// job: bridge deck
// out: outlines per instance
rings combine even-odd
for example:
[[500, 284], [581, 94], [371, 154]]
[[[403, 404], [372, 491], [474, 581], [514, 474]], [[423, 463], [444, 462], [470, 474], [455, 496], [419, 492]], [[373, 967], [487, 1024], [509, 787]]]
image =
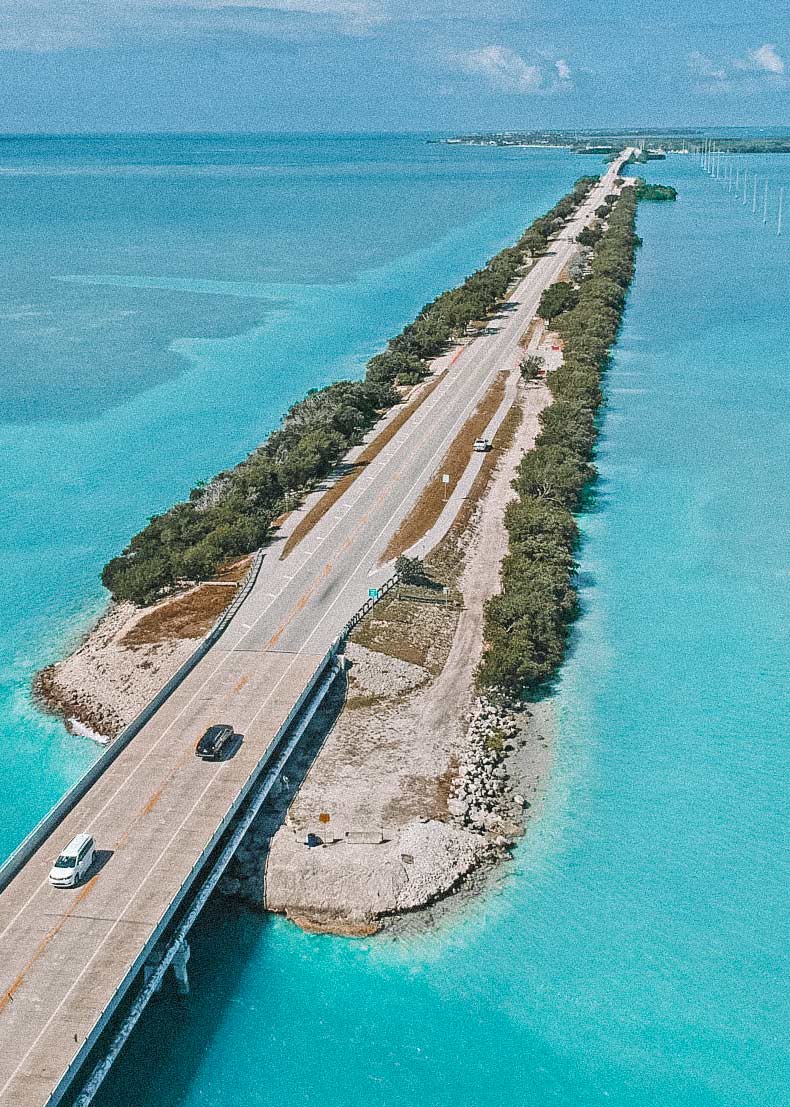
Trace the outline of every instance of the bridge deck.
[[[0, 1048], [0, 1092], [4, 1105], [44, 1104], [88, 1039], [102, 1011], [111, 1004], [196, 865], [206, 845], [217, 832], [321, 660], [322, 655], [248, 652], [215, 648], [111, 766], [0, 897], [0, 1005], [3, 1045], [13, 1039], [18, 1048]], [[46, 876], [58, 851], [80, 830], [94, 834], [99, 852], [90, 880], [77, 889], [53, 889]], [[207, 725], [217, 721], [232, 722], [244, 739], [231, 759], [215, 763], [201, 761], [194, 754], [194, 744]]]

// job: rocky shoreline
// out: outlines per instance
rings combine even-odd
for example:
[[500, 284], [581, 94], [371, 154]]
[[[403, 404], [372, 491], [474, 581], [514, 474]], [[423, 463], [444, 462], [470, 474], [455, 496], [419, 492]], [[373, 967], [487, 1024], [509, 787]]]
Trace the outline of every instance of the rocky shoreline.
[[[299, 790], [311, 767], [311, 742], [321, 747], [343, 711], [342, 694], [338, 705], [328, 704], [305, 738], [308, 747], [295, 753], [285, 772], [286, 791], [268, 801], [239, 850], [220, 886], [221, 893], [256, 908], [283, 914], [305, 930], [358, 937], [396, 928], [406, 915], [418, 926], [433, 922], [455, 894], [472, 895], [484, 889], [492, 877], [508, 861], [529, 820], [538, 816], [553, 756], [553, 706], [550, 700], [513, 709], [476, 699], [466, 717], [467, 727], [449, 760], [457, 762], [442, 808], [429, 815], [412, 812], [382, 828], [382, 841], [348, 841], [345, 827], [332, 820], [333, 830], [304, 818], [304, 803], [299, 803]], [[310, 848], [304, 843], [308, 832], [328, 834], [320, 846]]]
[[520, 833], [525, 797], [509, 788], [509, 774], [505, 764], [507, 754], [515, 751], [519, 728], [514, 711], [483, 698], [478, 698], [468, 718], [467, 752], [452, 783], [452, 790], [447, 804], [449, 813], [464, 825], [496, 834], [493, 844], [502, 849], [510, 844], [510, 839]]
[[34, 678], [33, 691], [36, 700], [45, 711], [62, 716], [69, 731], [103, 743], [111, 741], [129, 724], [169, 678], [187, 660], [198, 644], [200, 638], [180, 638], [134, 645], [129, 644], [124, 640], [150, 611], [128, 603], [110, 605], [107, 610], [85, 635], [79, 647], [65, 658], [39, 671]]
[[511, 443], [502, 452], [490, 484], [456, 542], [463, 555], [457, 587], [463, 601], [459, 609], [415, 605], [396, 597], [376, 608], [347, 644], [345, 686], [315, 719], [284, 772], [282, 792], [271, 797], [248, 834], [221, 885], [221, 891], [253, 906], [284, 914], [305, 929], [347, 935], [372, 934], [461, 890], [472, 890], [509, 857], [528, 820], [537, 814], [553, 755], [551, 701], [521, 707], [474, 695], [474, 673], [482, 652], [483, 604], [499, 585], [491, 565], [499, 565], [507, 545], [502, 513], [512, 494], [511, 481], [520, 457], [533, 441], [547, 389], [541, 384], [521, 388], [523, 417]]

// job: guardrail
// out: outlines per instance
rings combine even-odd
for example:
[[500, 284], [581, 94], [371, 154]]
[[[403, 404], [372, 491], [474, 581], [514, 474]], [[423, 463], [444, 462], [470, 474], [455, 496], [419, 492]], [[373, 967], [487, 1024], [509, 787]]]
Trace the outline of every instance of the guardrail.
[[[115, 993], [98, 1018], [93, 1030], [83, 1043], [70, 1068], [72, 1072], [77, 1071], [84, 1062], [133, 981], [139, 973], [170, 924], [177, 909], [181, 905], [233, 820], [257, 785], [273, 757], [279, 752], [283, 738], [330, 666], [333, 671], [316, 693], [320, 699], [337, 671], [337, 655], [341, 645], [351, 631], [374, 606], [400, 582], [400, 574], [396, 573], [376, 589], [376, 596], [371, 595], [345, 625], [311, 675], [289, 713], [270, 742], [255, 768], [236, 797], [225, 816], [180, 886], [163, 917], [131, 965], [121, 989]], [[260, 566], [252, 566], [243, 588], [201, 645], [212, 644], [222, 632], [250, 591]], [[6, 865], [20, 855], [24, 846], [33, 839], [57, 812], [62, 805], [57, 805], [22, 844]], [[199, 893], [196, 902], [190, 910], [187, 924], [182, 928], [185, 934], [208, 895], [209, 888], [205, 895]], [[133, 735], [126, 736], [128, 730], [139, 721], [135, 721], [119, 738], [124, 737], [127, 744]], [[71, 791], [85, 782], [91, 774], [90, 770]], [[59, 1101], [69, 1085], [62, 1085], [62, 1093], [56, 1094]], [[0, 870], [0, 891], [2, 888], [3, 870]], [[65, 795], [62, 804], [69, 798], [71, 792]], [[96, 1086], [105, 1075], [102, 1071]], [[152, 707], [157, 697], [147, 706]], [[43, 831], [45, 836], [51, 827]], [[25, 861], [21, 859], [17, 867]], [[298, 732], [294, 740], [298, 740]]]
[[[281, 746], [277, 746], [275, 759], [268, 765], [268, 751], [248, 796], [248, 801], [218, 853], [208, 865], [208, 875], [201, 883], [184, 916], [167, 939], [164, 952], [156, 967], [131, 1005], [129, 1011], [111, 1042], [73, 1103], [75, 1107], [88, 1107], [98, 1089], [150, 999], [158, 988], [181, 943], [187, 939], [189, 932], [247, 831], [253, 822], [271, 788], [300, 740], [339, 669], [336, 659], [326, 664], [327, 658], [332, 657], [332, 649], [322, 663], [324, 673], [323, 680], [317, 688], [313, 685], [314, 693], [309, 703], [303, 703], [304, 710], [298, 722]], [[158, 942], [148, 942], [145, 964]], [[106, 1024], [108, 1017], [106, 1008], [101, 1020]], [[84, 1053], [85, 1058], [90, 1053], [88, 1048]]]
[[[179, 686], [221, 636], [252, 589], [257, 579], [265, 552], [258, 550], [235, 598], [190, 656], [131, 722], [29, 833], [0, 867], [0, 893], [4, 890], [52, 831], [70, 812], [99, 778]], [[361, 620], [400, 580], [400, 574], [395, 572], [362, 606], [345, 625], [303, 692], [295, 708], [284, 725], [288, 725], [341, 643]], [[284, 732], [282, 727], [277, 738]]]
[[382, 585], [376, 590], [377, 594], [368, 598], [362, 606], [351, 618], [345, 625], [342, 630], [339, 638], [343, 641], [365, 616], [401, 579], [401, 574], [397, 572]]
[[[121, 986], [100, 1014], [91, 1032], [82, 1044], [48, 1104], [53, 1107], [61, 1100], [72, 1080], [117, 1009], [122, 999], [150, 956], [152, 951], [170, 925], [176, 912], [192, 888], [232, 822], [254, 789], [270, 762], [277, 752], [284, 736], [329, 667], [334, 665], [339, 642], [336, 638], [313, 672], [288, 715], [276, 732], [254, 770], [247, 779], [218, 827], [183, 881], [166, 911], [130, 966]], [[198, 909], [189, 913], [189, 927], [205, 901], [198, 893]]]
[[116, 738], [85, 773], [69, 789], [60, 800], [41, 820], [0, 867], [0, 892], [7, 886], [51, 832], [76, 805], [96, 781], [183, 681], [223, 633], [255, 584], [264, 556], [264, 550], [258, 550], [238, 592], [229, 606], [189, 657], [134, 719]]

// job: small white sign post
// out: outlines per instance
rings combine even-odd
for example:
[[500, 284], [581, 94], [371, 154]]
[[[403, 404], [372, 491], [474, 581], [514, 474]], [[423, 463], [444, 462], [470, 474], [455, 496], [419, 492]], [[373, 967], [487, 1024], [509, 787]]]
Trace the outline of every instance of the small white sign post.
[[448, 488], [450, 481], [450, 475], [446, 473], [442, 475], [442, 480], [444, 487], [444, 502], [447, 502], [448, 494]]

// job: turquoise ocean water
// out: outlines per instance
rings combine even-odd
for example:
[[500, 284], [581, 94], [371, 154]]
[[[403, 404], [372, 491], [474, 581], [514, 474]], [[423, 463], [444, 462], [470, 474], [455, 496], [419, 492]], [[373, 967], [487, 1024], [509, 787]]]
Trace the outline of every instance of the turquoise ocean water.
[[[557, 692], [559, 743], [544, 814], [491, 894], [426, 935], [355, 942], [305, 935], [283, 921], [212, 905], [194, 932], [190, 1000], [165, 997], [153, 1004], [101, 1093], [107, 1107], [205, 1105], [498, 1107], [528, 1105], [639, 1107], [778, 1107], [788, 1102], [787, 916], [787, 520], [788, 514], [787, 245], [687, 159], [676, 156], [646, 172], [681, 189], [677, 205], [642, 206], [638, 220], [644, 246], [609, 378], [594, 507], [583, 519], [582, 616]], [[151, 511], [247, 450], [294, 396], [360, 364], [422, 301], [469, 270], [554, 199], [590, 163], [559, 152], [446, 149], [413, 138], [316, 141], [211, 139], [14, 148], [0, 173], [24, 296], [10, 280], [0, 312], [19, 324], [12, 335], [2, 488], [4, 579], [2, 618], [3, 740], [17, 760], [3, 766], [4, 846], [10, 847], [93, 754], [33, 711], [24, 692], [31, 665], [54, 654], [102, 600], [94, 580], [101, 561]], [[790, 162], [754, 158], [749, 164], [790, 186]]]

